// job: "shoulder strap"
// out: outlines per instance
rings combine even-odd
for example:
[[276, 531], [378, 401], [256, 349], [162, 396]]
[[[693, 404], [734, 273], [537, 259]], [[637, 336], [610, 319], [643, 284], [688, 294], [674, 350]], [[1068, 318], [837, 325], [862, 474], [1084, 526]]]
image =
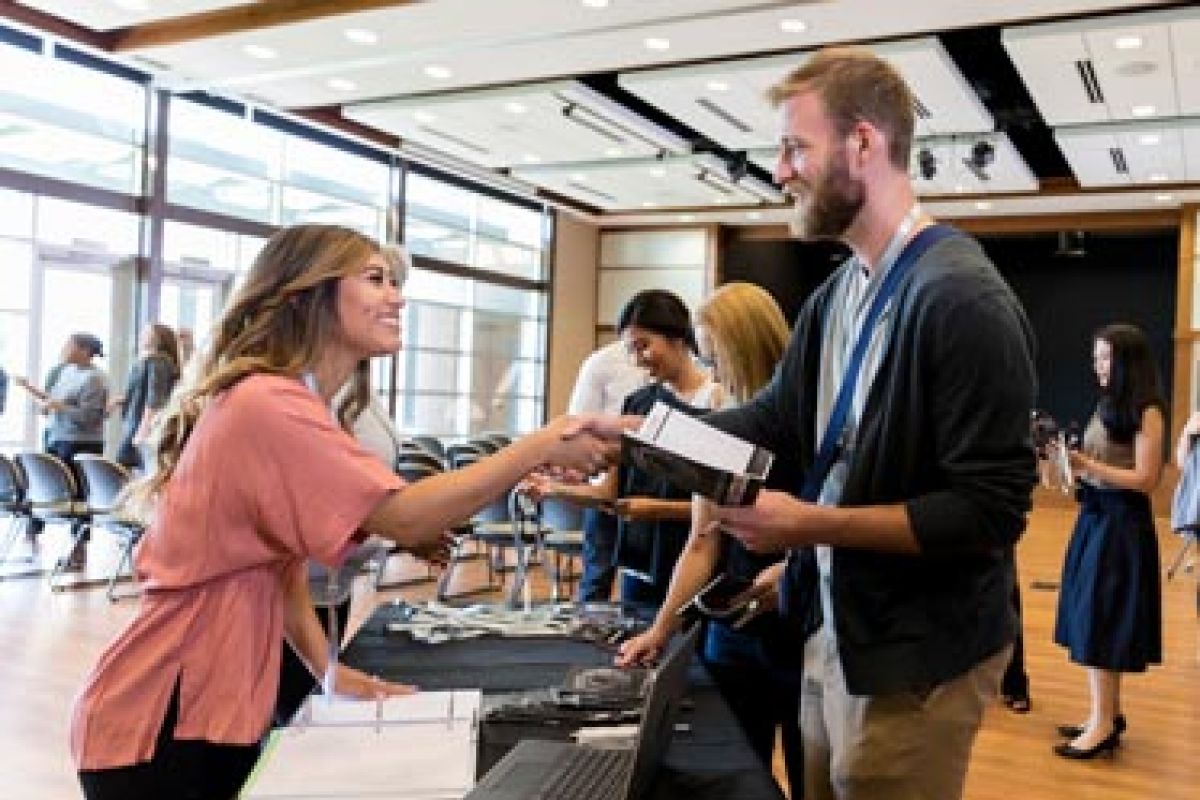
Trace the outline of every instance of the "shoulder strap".
[[941, 224], [925, 227], [907, 244], [883, 280], [872, 302], [860, 331], [837, 393], [835, 403], [813, 464], [806, 474], [800, 498], [811, 503], [818, 498], [822, 487], [840, 452], [840, 439], [845, 425], [864, 357], [874, 328], [888, 302], [911, 267], [932, 245], [956, 233], [955, 229]]

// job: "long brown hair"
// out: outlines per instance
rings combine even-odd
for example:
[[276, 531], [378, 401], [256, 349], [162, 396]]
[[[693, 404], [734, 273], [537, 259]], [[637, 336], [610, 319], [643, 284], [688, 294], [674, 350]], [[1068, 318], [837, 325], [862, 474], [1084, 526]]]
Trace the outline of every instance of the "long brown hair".
[[746, 402], [768, 382], [787, 344], [788, 328], [781, 310], [771, 295], [757, 285], [741, 282], [733, 282], [720, 286], [699, 308], [696, 315], [697, 322], [707, 328], [713, 340], [722, 381], [740, 404]]
[[169, 362], [176, 376], [181, 373], [181, 363], [177, 338], [173, 329], [166, 325], [158, 323], [154, 323], [149, 326], [151, 334], [150, 354], [160, 356]]
[[[165, 412], [159, 431], [157, 469], [139, 492], [143, 501], [152, 501], [171, 478], [186, 444], [208, 402], [252, 374], [271, 374], [298, 377], [313, 366], [324, 348], [336, 334], [338, 323], [336, 305], [338, 280], [361, 269], [380, 247], [360, 233], [341, 227], [326, 225], [299, 225], [278, 231], [261, 250], [245, 279], [214, 328], [206, 352], [195, 354], [199, 363], [187, 372], [186, 382]], [[346, 429], [369, 399], [369, 366], [366, 360], [359, 363], [352, 378], [352, 387], [338, 411], [338, 418]]]

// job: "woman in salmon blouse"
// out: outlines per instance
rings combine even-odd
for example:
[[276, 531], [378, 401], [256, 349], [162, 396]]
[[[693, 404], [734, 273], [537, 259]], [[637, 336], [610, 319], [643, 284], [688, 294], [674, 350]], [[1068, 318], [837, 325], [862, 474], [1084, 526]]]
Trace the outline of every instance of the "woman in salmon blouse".
[[[402, 298], [390, 267], [375, 244], [358, 233], [333, 226], [307, 225], [282, 230], [267, 243], [213, 332], [211, 348], [163, 415], [156, 471], [141, 488], [154, 516], [137, 553], [136, 567], [144, 592], [137, 614], [99, 659], [76, 700], [71, 723], [71, 750], [88, 800], [163, 798], [227, 800], [236, 794], [257, 759], [259, 741], [270, 725], [284, 635], [317, 675], [326, 667], [325, 641], [309, 600], [305, 564], [308, 557], [334, 567], [359, 538], [381, 535], [426, 558], [445, 559], [446, 531], [539, 466], [550, 464], [590, 474], [604, 463], [619, 420], [560, 418], [473, 466], [407, 486], [347, 433], [348, 424], [368, 397], [367, 360], [399, 349]], [[361, 697], [412, 690], [378, 681], [342, 665], [335, 674], [337, 691]], [[349, 380], [355, 386], [335, 415], [330, 412], [332, 397]]]

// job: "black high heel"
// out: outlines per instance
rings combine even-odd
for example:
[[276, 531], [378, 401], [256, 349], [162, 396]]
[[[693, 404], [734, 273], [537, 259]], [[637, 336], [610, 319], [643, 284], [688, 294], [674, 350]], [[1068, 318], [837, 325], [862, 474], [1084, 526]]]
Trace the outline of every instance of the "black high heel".
[[[1057, 732], [1061, 737], [1069, 739], [1076, 739], [1081, 735], [1086, 728], [1082, 725], [1061, 725], [1057, 727]], [[1127, 729], [1127, 722], [1124, 714], [1118, 714], [1114, 719], [1114, 733], [1118, 735], [1123, 734]]]
[[1090, 760], [1102, 755], [1110, 758], [1114, 756], [1116, 747], [1118, 746], [1120, 733], [1114, 728], [1110, 734], [1093, 747], [1084, 749], [1077, 748], [1068, 742], [1053, 746], [1053, 752], [1060, 757], [1075, 760]]

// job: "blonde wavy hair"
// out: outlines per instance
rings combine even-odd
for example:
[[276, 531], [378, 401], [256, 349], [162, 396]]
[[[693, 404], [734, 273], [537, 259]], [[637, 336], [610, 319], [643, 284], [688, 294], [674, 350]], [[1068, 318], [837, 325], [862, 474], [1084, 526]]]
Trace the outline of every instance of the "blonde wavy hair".
[[769, 381], [787, 343], [789, 331], [781, 310], [771, 295], [757, 285], [741, 282], [732, 282], [721, 286], [701, 304], [696, 313], [697, 324], [705, 326], [711, 337], [721, 381], [740, 404], [746, 402]]
[[[156, 469], [136, 490], [133, 499], [145, 512], [170, 480], [198, 420], [211, 401], [249, 375], [266, 374], [298, 377], [312, 368], [337, 332], [337, 281], [362, 269], [371, 255], [382, 254], [399, 279], [408, 257], [397, 249], [382, 250], [375, 242], [355, 231], [331, 225], [300, 225], [283, 229], [270, 238], [254, 262], [241, 287], [229, 303], [211, 333], [209, 346], [196, 356], [181, 386], [159, 420]], [[347, 429], [370, 401], [369, 361], [360, 361], [351, 379], [351, 387], [337, 410], [338, 421]]]

